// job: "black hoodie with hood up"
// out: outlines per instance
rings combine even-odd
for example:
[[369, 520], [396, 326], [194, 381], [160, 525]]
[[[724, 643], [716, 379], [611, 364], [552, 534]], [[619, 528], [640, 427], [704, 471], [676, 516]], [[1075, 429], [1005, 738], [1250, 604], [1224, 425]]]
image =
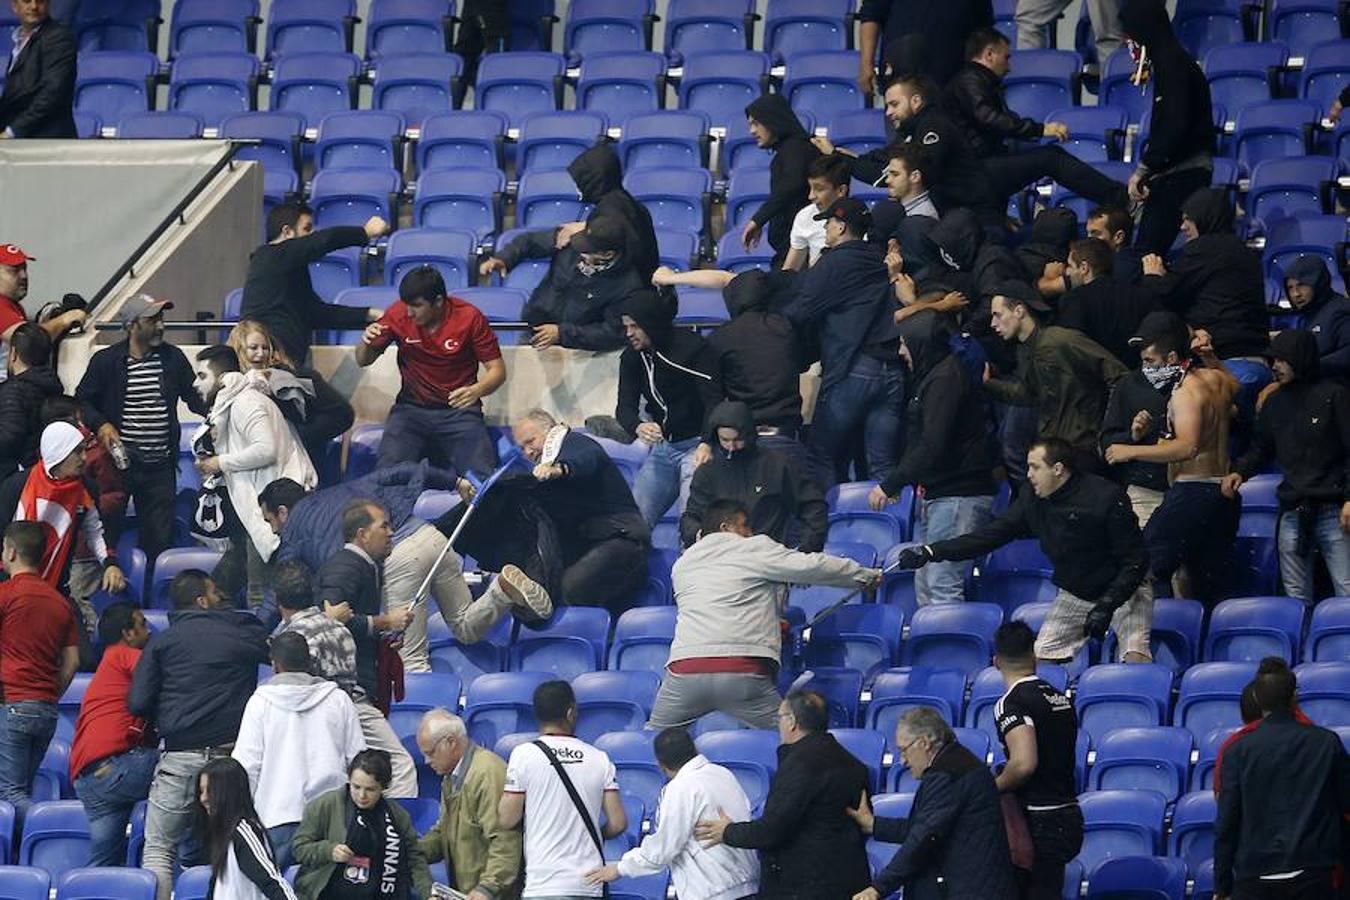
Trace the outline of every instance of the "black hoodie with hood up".
[[1016, 250], [1016, 255], [1033, 284], [1042, 276], [1046, 264], [1050, 262], [1067, 262], [1070, 243], [1077, 237], [1078, 222], [1074, 211], [1061, 207], [1043, 209], [1035, 218], [1028, 241]]
[[968, 209], [959, 208], [947, 213], [929, 233], [927, 238], [935, 245], [947, 272], [930, 272], [930, 277], [943, 281], [966, 296], [970, 304], [964, 316], [970, 334], [977, 339], [994, 365], [1002, 371], [1011, 371], [1016, 361], [1015, 349], [992, 332], [990, 320], [992, 298], [1000, 286], [1010, 281], [1030, 281], [1021, 263], [1008, 247], [985, 240], [985, 232], [976, 214]]
[[1163, 0], [1127, 0], [1120, 10], [1120, 21], [1127, 35], [1147, 49], [1153, 92], [1150, 135], [1140, 166], [1144, 173], [1156, 176], [1185, 163], [1198, 167], [1209, 167], [1214, 141], [1211, 97], [1208, 81], [1197, 62], [1178, 40], [1174, 32]]
[[1234, 212], [1230, 195], [1222, 188], [1204, 188], [1193, 193], [1183, 204], [1183, 215], [1195, 223], [1199, 235], [1185, 244], [1172, 260], [1164, 276], [1145, 276], [1141, 283], [1155, 294], [1166, 308], [1179, 314], [1192, 327], [1208, 330], [1219, 358], [1260, 356], [1268, 344], [1269, 318], [1264, 299], [1264, 282], [1260, 257], [1233, 232]]
[[746, 115], [763, 125], [772, 136], [769, 148], [774, 152], [770, 166], [770, 195], [752, 216], [753, 221], [767, 230], [767, 238], [775, 253], [773, 268], [779, 268], [790, 247], [789, 241], [792, 222], [796, 214], [808, 201], [807, 171], [811, 163], [822, 154], [812, 143], [808, 133], [785, 98], [778, 94], [764, 94], [750, 103], [745, 109]]
[[[703, 515], [709, 505], [720, 500], [735, 500], [745, 505], [749, 513], [749, 526], [757, 534], [765, 534], [787, 545], [790, 526], [798, 521], [797, 548], [803, 552], [818, 552], [823, 549], [828, 527], [828, 507], [821, 489], [813, 478], [798, 473], [784, 455], [774, 450], [757, 446], [756, 423], [750, 407], [742, 402], [724, 401], [711, 411], [705, 439], [713, 449], [713, 458], [696, 470], [685, 509], [680, 520], [681, 541], [685, 547], [697, 541]], [[717, 434], [718, 427], [735, 428], [744, 444], [742, 449], [728, 452], [721, 447]]]
[[1320, 375], [1318, 348], [1315, 336], [1305, 330], [1286, 330], [1273, 338], [1267, 356], [1290, 363], [1296, 378], [1270, 393], [1258, 414], [1252, 447], [1234, 464], [1234, 470], [1246, 479], [1263, 470], [1273, 458], [1278, 461], [1284, 477], [1276, 492], [1283, 509], [1294, 509], [1307, 502], [1341, 504], [1350, 500], [1350, 388]]
[[650, 419], [660, 425], [666, 441], [675, 442], [703, 436], [707, 415], [722, 398], [717, 361], [707, 342], [693, 331], [674, 327], [672, 311], [665, 302], [652, 293], [639, 293], [629, 297], [622, 309], [647, 335], [651, 343], [648, 349], [638, 351], [630, 345], [620, 356], [618, 394], [615, 417], [630, 434], [635, 434], [640, 421], [640, 400], [645, 400]]
[[608, 141], [604, 140], [580, 155], [568, 166], [568, 171], [576, 184], [584, 202], [594, 204], [594, 208], [588, 220], [599, 217], [613, 217], [627, 224], [627, 237], [624, 252], [631, 265], [638, 273], [643, 284], [650, 284], [652, 274], [659, 265], [659, 249], [650, 212], [623, 188], [621, 165], [618, 157]]
[[777, 427], [794, 435], [802, 424], [801, 415], [800, 372], [810, 365], [801, 340], [789, 319], [771, 309], [775, 298], [790, 292], [799, 277], [795, 272], [780, 270], [770, 273], [757, 269], [751, 269], [736, 276], [723, 288], [723, 297], [731, 320], [712, 332], [706, 339], [717, 359], [723, 391], [729, 400], [742, 401], [748, 406], [757, 425]]
[[898, 496], [905, 485], [922, 485], [928, 499], [955, 496], [990, 496], [997, 492], [991, 475], [995, 463], [987, 427], [990, 415], [982, 393], [951, 348], [952, 328], [946, 316], [929, 310], [908, 317], [900, 327], [911, 361], [911, 383], [904, 455], [881, 485], [889, 496]]
[[1314, 336], [1320, 358], [1320, 369], [1323, 376], [1343, 380], [1350, 378], [1350, 299], [1332, 290], [1330, 275], [1323, 260], [1317, 257], [1305, 256], [1290, 264], [1285, 271], [1285, 278], [1314, 289], [1314, 298], [1299, 311], [1299, 325]]

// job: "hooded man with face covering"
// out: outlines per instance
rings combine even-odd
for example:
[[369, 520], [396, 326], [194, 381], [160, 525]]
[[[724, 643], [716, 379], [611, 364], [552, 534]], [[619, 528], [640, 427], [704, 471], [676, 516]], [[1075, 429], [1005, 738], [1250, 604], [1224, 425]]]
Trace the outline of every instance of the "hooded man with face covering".
[[1320, 373], [1318, 339], [1306, 330], [1288, 330], [1275, 337], [1268, 351], [1279, 387], [1270, 394], [1258, 414], [1253, 445], [1224, 480], [1223, 490], [1234, 498], [1240, 484], [1276, 460], [1284, 476], [1277, 490], [1281, 511], [1276, 538], [1285, 593], [1313, 603], [1313, 569], [1310, 564], [1313, 550], [1319, 550], [1331, 576], [1335, 595], [1350, 595], [1350, 389]]
[[1286, 293], [1299, 318], [1299, 328], [1310, 332], [1316, 341], [1320, 370], [1323, 377], [1345, 381], [1350, 375], [1350, 299], [1332, 290], [1330, 274], [1323, 260], [1313, 256], [1304, 256], [1291, 263], [1285, 272]]
[[[909, 403], [905, 453], [891, 474], [870, 492], [869, 503], [876, 511], [898, 498], [905, 484], [924, 490], [919, 509], [920, 533], [915, 539], [927, 543], [959, 537], [989, 523], [996, 489], [991, 474], [996, 465], [987, 407], [981, 391], [951, 347], [952, 327], [947, 317], [928, 310], [909, 317], [901, 326], [900, 357], [910, 369], [913, 387]], [[973, 567], [973, 561], [932, 562], [916, 573], [915, 586], [919, 605], [964, 600], [964, 582]]]
[[760, 148], [774, 152], [770, 168], [770, 195], [744, 226], [742, 241], [747, 251], [758, 245], [763, 231], [767, 227], [769, 242], [774, 252], [771, 268], [780, 269], [790, 248], [790, 234], [794, 216], [808, 201], [808, 167], [821, 153], [811, 142], [810, 137], [786, 99], [781, 94], [765, 94], [748, 104], [745, 110], [751, 132]]
[[659, 264], [659, 250], [652, 219], [648, 210], [623, 188], [621, 164], [609, 141], [602, 141], [573, 160], [567, 168], [578, 188], [582, 201], [595, 205], [585, 224], [589, 227], [598, 218], [616, 219], [626, 224], [623, 253], [646, 284]]

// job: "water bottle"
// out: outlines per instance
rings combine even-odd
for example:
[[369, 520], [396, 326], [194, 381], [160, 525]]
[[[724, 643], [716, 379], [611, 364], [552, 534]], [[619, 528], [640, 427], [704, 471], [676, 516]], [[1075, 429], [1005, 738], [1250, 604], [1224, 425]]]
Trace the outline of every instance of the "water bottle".
[[129, 468], [130, 460], [126, 450], [122, 442], [118, 439], [114, 439], [110, 444], [109, 451], [113, 459], [115, 466], [120, 470], [125, 470]]

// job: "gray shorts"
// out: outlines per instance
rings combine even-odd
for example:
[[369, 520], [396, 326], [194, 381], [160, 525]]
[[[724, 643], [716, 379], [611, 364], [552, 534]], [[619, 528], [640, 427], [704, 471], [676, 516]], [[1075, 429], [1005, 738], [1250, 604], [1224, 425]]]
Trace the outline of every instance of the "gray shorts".
[[[1083, 630], [1087, 615], [1094, 604], [1060, 589], [1036, 638], [1035, 651], [1038, 658], [1044, 660], [1071, 660], [1088, 640]], [[1121, 660], [1128, 651], [1151, 659], [1150, 637], [1153, 606], [1153, 593], [1151, 583], [1146, 578], [1129, 600], [1115, 611], [1110, 627], [1116, 632]]]

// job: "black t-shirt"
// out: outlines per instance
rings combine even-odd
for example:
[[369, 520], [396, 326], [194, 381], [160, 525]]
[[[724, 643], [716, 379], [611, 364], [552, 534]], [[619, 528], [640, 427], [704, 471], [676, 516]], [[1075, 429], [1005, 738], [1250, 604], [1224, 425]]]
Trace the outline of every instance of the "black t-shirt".
[[1071, 701], [1051, 684], [1035, 676], [1029, 676], [1015, 683], [995, 706], [996, 726], [1006, 754], [1008, 733], [1021, 726], [1033, 727], [1035, 733], [1038, 763], [1036, 769], [1017, 791], [1018, 798], [1028, 807], [1064, 805], [1076, 801], [1075, 768], [1075, 749], [1078, 727], [1076, 715]]

